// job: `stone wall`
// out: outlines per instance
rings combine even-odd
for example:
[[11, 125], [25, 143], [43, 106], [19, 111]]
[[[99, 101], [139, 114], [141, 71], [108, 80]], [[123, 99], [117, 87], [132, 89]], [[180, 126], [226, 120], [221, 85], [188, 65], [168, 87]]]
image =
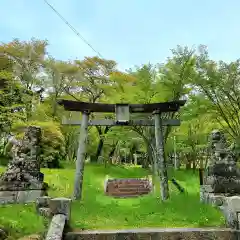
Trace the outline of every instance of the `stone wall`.
[[186, 229], [188, 228], [180, 229], [170, 229], [140, 229], [124, 230], [102, 231], [91, 231], [71, 232], [67, 233], [64, 239], [67, 240], [140, 240], [138, 239], [145, 240], [204, 240], [237, 240], [237, 232], [230, 229]]

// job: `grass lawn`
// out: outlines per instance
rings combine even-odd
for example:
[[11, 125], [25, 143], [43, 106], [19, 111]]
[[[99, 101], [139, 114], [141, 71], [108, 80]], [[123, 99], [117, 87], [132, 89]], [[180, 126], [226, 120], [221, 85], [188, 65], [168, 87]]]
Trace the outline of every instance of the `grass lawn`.
[[[139, 198], [127, 199], [116, 199], [105, 196], [103, 188], [105, 176], [122, 178], [137, 177], [144, 177], [150, 174], [146, 171], [139, 167], [119, 166], [109, 166], [105, 168], [101, 165], [93, 165], [87, 164], [85, 168], [83, 202], [73, 202], [71, 224], [74, 228], [81, 229], [116, 229], [146, 227], [205, 227], [220, 226], [224, 225], [224, 218], [220, 211], [210, 206], [199, 203], [199, 186], [198, 175], [191, 172], [182, 171], [170, 172], [169, 175], [174, 177], [187, 191], [187, 195], [180, 194], [173, 185], [169, 183], [170, 187], [171, 199], [163, 203], [159, 200], [154, 195], [150, 195]], [[27, 205], [12, 205], [0, 206], [0, 225], [4, 226], [8, 228], [15, 229], [15, 234], [20, 235], [25, 235], [40, 232], [44, 229], [43, 219], [35, 213], [34, 203]], [[70, 197], [73, 190], [74, 175], [75, 171], [73, 167], [71, 168], [54, 170], [46, 169], [41, 169], [45, 176], [45, 181], [50, 184], [49, 196], [56, 197], [62, 196]], [[5, 169], [0, 168], [0, 172]]]

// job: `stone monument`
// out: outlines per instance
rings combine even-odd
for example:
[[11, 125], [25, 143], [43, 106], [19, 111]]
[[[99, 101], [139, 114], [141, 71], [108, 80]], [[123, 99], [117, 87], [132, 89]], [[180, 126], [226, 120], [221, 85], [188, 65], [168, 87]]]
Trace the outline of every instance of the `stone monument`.
[[236, 157], [233, 152], [230, 148], [228, 148], [226, 140], [224, 134], [219, 130], [213, 130], [210, 136], [210, 143], [211, 157], [208, 164], [207, 168], [204, 174], [203, 180], [203, 184], [200, 191], [201, 193], [201, 201], [205, 202], [218, 201], [221, 206], [221, 201], [226, 197], [240, 195], [240, 173], [237, 167], [237, 161]]
[[45, 188], [46, 184], [43, 183], [44, 175], [40, 171], [40, 163], [38, 157], [39, 150], [40, 146], [39, 145], [41, 138], [41, 128], [36, 126], [29, 126], [26, 130], [24, 137], [21, 141], [13, 141], [12, 154], [12, 159], [8, 164], [6, 172], [0, 176], [0, 203], [18, 203], [33, 202], [39, 197], [45, 194]]

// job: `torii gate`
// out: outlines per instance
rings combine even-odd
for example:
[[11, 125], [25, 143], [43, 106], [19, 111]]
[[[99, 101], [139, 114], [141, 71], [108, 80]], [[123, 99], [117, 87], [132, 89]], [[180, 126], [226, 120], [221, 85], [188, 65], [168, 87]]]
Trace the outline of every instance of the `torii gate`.
[[[164, 149], [163, 130], [163, 126], [180, 126], [180, 120], [176, 119], [162, 119], [162, 113], [171, 112], [177, 112], [181, 106], [184, 106], [186, 102], [185, 100], [147, 104], [114, 104], [94, 103], [66, 100], [61, 100], [57, 103], [64, 106], [65, 111], [74, 111], [82, 113], [82, 120], [80, 121], [63, 120], [62, 124], [67, 125], [79, 125], [81, 126], [78, 150], [76, 164], [76, 172], [75, 177], [73, 199], [81, 199], [82, 195], [84, 164], [88, 131], [88, 126], [155, 126], [156, 150], [157, 165], [160, 172], [160, 178], [161, 194], [162, 200], [166, 200], [169, 196], [168, 181]], [[89, 120], [89, 114], [92, 112], [115, 113], [116, 119], [114, 120], [107, 119], [101, 120]], [[150, 113], [154, 114], [154, 120], [130, 120], [130, 113]]]

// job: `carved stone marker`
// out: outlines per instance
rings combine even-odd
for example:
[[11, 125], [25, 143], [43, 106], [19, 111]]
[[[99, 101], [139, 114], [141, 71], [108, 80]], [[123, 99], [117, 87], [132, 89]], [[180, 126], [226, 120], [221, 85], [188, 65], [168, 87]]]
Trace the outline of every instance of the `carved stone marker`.
[[149, 180], [149, 179], [137, 179], [131, 178], [133, 179], [107, 179], [105, 185], [105, 191], [106, 195], [116, 197], [122, 198], [131, 197], [136, 197], [148, 194], [151, 192], [151, 184]]
[[203, 180], [203, 184], [200, 188], [200, 198], [201, 202], [208, 203], [221, 207], [220, 208], [223, 212], [225, 216], [227, 225], [233, 228], [238, 228], [238, 220], [237, 220], [240, 208], [240, 174], [239, 169], [237, 166], [237, 160], [232, 150], [228, 148], [226, 140], [224, 134], [218, 130], [213, 130], [210, 136], [211, 157], [206, 170], [204, 174]]
[[14, 143], [12, 150], [13, 155], [11, 160], [8, 165], [5, 173], [0, 176], [0, 204], [9, 203], [22, 203], [35, 201], [38, 197], [44, 194], [44, 188], [45, 184], [43, 183], [44, 175], [40, 171], [40, 163], [38, 157], [39, 149], [39, 145], [41, 138], [41, 128], [36, 126], [29, 126], [26, 131], [24, 136], [22, 140]]
[[226, 140], [224, 134], [218, 130], [214, 130], [211, 134], [210, 138], [211, 144], [211, 158], [204, 177], [203, 182], [204, 180], [204, 185], [208, 185], [211, 192], [218, 194], [218, 193], [228, 195], [226, 196], [231, 196], [240, 194], [240, 175], [239, 170], [237, 167], [235, 155], [233, 153], [227, 146]]

